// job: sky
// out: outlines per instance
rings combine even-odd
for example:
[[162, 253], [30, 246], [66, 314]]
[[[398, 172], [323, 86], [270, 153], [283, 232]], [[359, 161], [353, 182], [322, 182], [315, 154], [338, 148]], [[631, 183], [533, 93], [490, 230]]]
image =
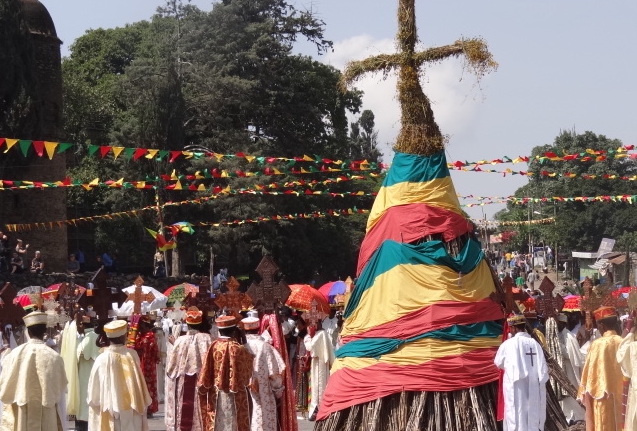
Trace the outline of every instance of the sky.
[[[533, 147], [552, 143], [562, 130], [589, 131], [622, 141], [626, 145], [637, 144], [637, 125], [634, 105], [637, 100], [637, 86], [634, 78], [637, 62], [632, 50], [637, 40], [637, 2], [630, 0], [603, 2], [595, 0], [437, 0], [415, 0], [420, 48], [450, 44], [460, 38], [483, 37], [499, 65], [498, 69], [478, 82], [463, 66], [462, 60], [450, 60], [425, 68], [421, 83], [432, 102], [434, 113], [442, 131], [450, 137], [446, 150], [448, 160], [476, 161], [530, 155]], [[394, 52], [397, 0], [289, 0], [297, 9], [310, 10], [325, 22], [325, 36], [334, 42], [334, 51], [319, 57], [311, 44], [299, 43], [295, 48], [296, 52], [313, 57], [342, 70], [347, 62], [382, 53]], [[151, 17], [157, 7], [164, 4], [164, 0], [40, 0], [50, 12], [63, 45], [61, 54], [68, 55], [70, 44], [89, 29], [117, 27]], [[363, 108], [373, 110], [385, 161], [390, 162], [393, 154], [391, 148], [400, 126], [394, 76], [370, 75], [359, 81], [356, 86], [365, 92]], [[496, 174], [452, 171], [457, 194], [480, 196], [508, 196], [527, 182], [525, 177]], [[505, 205], [464, 208], [472, 218], [490, 218]], [[526, 170], [526, 164], [496, 165], [494, 169]], [[211, 0], [195, 0], [191, 2], [204, 10], [212, 9]]]

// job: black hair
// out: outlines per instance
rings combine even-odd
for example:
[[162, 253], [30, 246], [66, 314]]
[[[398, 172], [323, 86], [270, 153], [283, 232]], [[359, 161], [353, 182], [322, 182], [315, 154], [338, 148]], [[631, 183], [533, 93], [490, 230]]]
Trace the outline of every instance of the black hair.
[[37, 324], [28, 327], [27, 330], [30, 338], [36, 338], [41, 340], [43, 339], [46, 332], [47, 328], [46, 324]]

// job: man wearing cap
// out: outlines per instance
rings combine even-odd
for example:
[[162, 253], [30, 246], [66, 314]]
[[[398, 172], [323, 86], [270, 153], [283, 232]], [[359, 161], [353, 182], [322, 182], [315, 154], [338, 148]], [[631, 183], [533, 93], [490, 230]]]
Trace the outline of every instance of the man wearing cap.
[[204, 424], [204, 430], [225, 431], [250, 431], [250, 423], [248, 397], [248, 388], [252, 375], [253, 357], [247, 349], [238, 342], [240, 335], [236, 327], [237, 321], [234, 316], [221, 316], [215, 320], [220, 336], [211, 346], [206, 356], [198, 383], [198, 388]]
[[504, 370], [503, 385], [505, 413], [503, 427], [504, 431], [536, 431], [543, 430], [546, 417], [546, 383], [548, 379], [548, 370], [542, 348], [526, 331], [526, 322], [523, 315], [514, 315], [507, 319], [512, 337], [502, 343], [496, 354], [494, 362], [497, 367]]
[[146, 412], [151, 400], [140, 366], [139, 358], [135, 350], [125, 347], [126, 337], [128, 326], [125, 320], [115, 320], [104, 325], [103, 329], [111, 344], [97, 357], [92, 368], [88, 384], [88, 391], [87, 400], [89, 407], [89, 430], [148, 431]]
[[5, 430], [36, 431], [62, 431], [66, 418], [64, 400], [67, 382], [63, 361], [59, 354], [44, 344], [43, 339], [46, 332], [47, 316], [44, 312], [33, 312], [23, 317], [30, 338], [28, 342], [17, 347], [5, 357], [0, 375], [0, 400], [3, 404], [2, 415], [0, 429]]
[[597, 327], [602, 336], [591, 343], [585, 362], [578, 394], [578, 398], [584, 405], [586, 409], [586, 422], [587, 430], [604, 431], [617, 431], [621, 429], [622, 417], [622, 402], [623, 388], [621, 368], [617, 360], [617, 353], [622, 340], [618, 334], [619, 328], [616, 310], [612, 307], [601, 307], [593, 312]]
[[198, 431], [203, 430], [202, 413], [200, 409], [200, 402], [197, 387], [197, 381], [205, 359], [213, 340], [208, 332], [208, 328], [203, 318], [203, 312], [196, 307], [190, 307], [186, 312], [185, 320], [188, 327], [186, 334], [178, 337], [167, 359], [166, 376], [166, 388], [165, 421], [166, 429], [172, 431], [183, 431], [187, 430]]
[[251, 431], [277, 431], [277, 400], [281, 398], [284, 388], [283, 377], [286, 365], [280, 354], [258, 334], [260, 326], [260, 322], [257, 311], [250, 311], [247, 318], [242, 319], [241, 323], [246, 334], [246, 347], [254, 357], [252, 381], [250, 388], [250, 394], [252, 399], [251, 422]]
[[[580, 351], [579, 344], [576, 337], [568, 330], [568, 316], [563, 313], [559, 313], [556, 318], [557, 322], [559, 350], [562, 359], [561, 366], [569, 380], [575, 388], [579, 388], [580, 382], [580, 378], [585, 358]], [[571, 423], [582, 421], [585, 419], [585, 412], [581, 405], [571, 396], [567, 395], [560, 400], [560, 405], [567, 421]]]

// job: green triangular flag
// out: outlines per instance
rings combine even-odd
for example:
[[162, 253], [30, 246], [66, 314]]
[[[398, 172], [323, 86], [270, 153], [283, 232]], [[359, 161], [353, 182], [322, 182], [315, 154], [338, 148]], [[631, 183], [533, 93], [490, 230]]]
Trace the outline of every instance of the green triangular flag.
[[160, 150], [157, 157], [157, 160], [162, 160], [167, 156], [171, 153], [170, 152], [166, 150]]
[[28, 155], [29, 148], [31, 147], [32, 143], [32, 141], [28, 140], [20, 140], [19, 142], [19, 146], [22, 153], [24, 157], [27, 157]]
[[99, 148], [99, 146], [95, 145], [89, 145], [88, 150], [88, 154], [91, 156], [93, 156]]
[[73, 146], [73, 144], [69, 143], [61, 142], [57, 148], [57, 154], [62, 153], [64, 152]]
[[123, 150], [123, 157], [128, 160], [130, 160], [135, 152], [136, 150], [137, 149], [130, 147], [128, 147]]

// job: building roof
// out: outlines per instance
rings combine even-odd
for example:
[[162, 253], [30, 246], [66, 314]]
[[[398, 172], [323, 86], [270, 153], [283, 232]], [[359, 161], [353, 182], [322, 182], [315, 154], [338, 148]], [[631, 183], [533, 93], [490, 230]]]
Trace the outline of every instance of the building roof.
[[21, 0], [25, 20], [31, 33], [39, 34], [43, 36], [51, 37], [59, 40], [57, 37], [55, 26], [49, 13], [45, 6], [37, 0]]

